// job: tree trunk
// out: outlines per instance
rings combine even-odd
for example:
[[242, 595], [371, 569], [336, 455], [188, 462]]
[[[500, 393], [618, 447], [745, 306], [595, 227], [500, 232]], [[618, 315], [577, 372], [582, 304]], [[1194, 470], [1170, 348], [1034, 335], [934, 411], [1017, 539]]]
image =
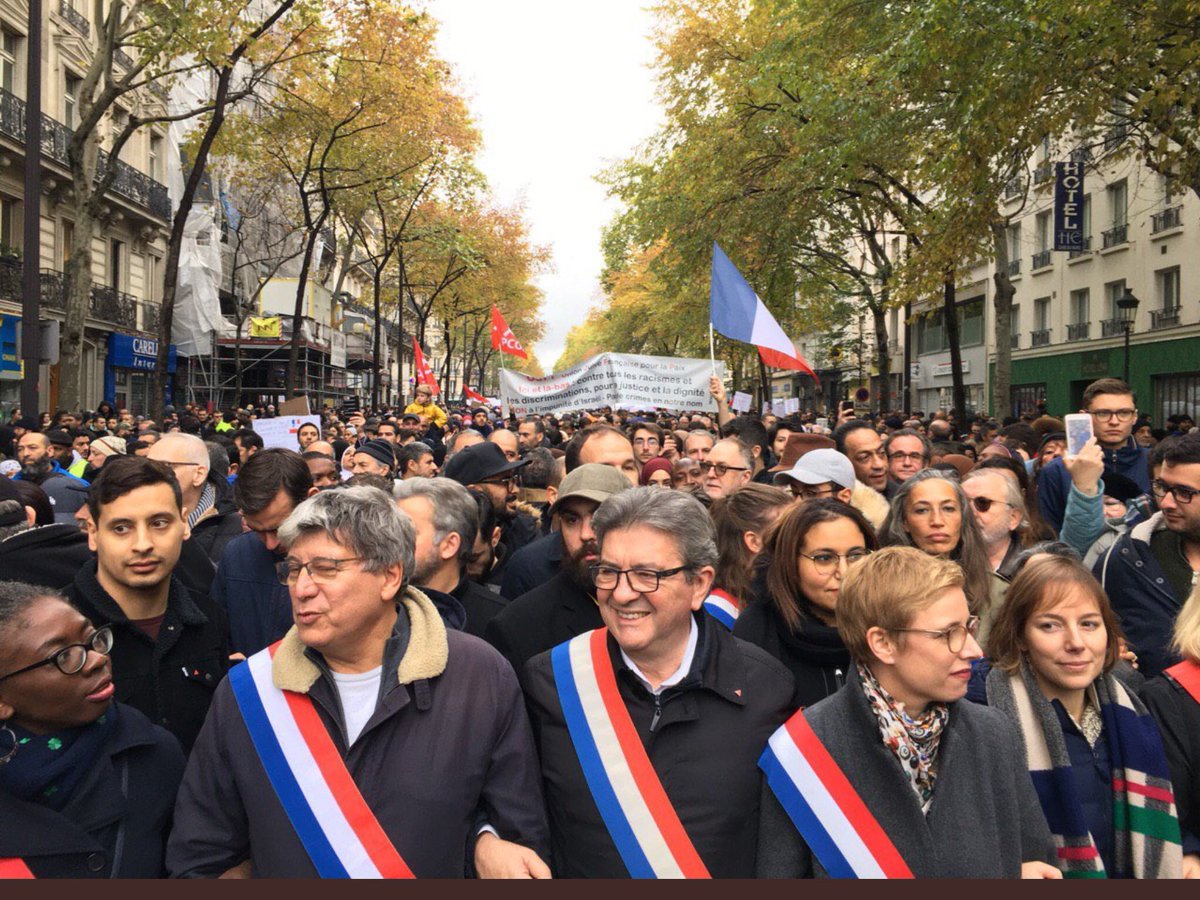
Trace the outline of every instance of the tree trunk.
[[961, 350], [956, 303], [955, 271], [951, 269], [945, 275], [944, 290], [943, 315], [950, 355], [954, 412], [958, 429], [966, 429], [966, 394], [962, 370]]
[[[82, 394], [82, 346], [87, 315], [90, 307], [93, 278], [92, 240], [96, 221], [96, 197], [94, 190], [98, 153], [98, 134], [92, 133], [84, 137], [79, 157], [71, 156], [73, 213], [74, 223], [70, 256], [64, 267], [66, 310], [60, 345], [59, 408], [75, 411], [84, 408]], [[36, 410], [29, 413], [36, 416]]]
[[382, 369], [380, 358], [382, 328], [381, 307], [381, 294], [382, 266], [376, 266], [373, 275], [373, 306], [374, 322], [373, 345], [373, 374], [371, 401], [372, 409], [378, 410], [380, 406], [380, 384]]
[[302, 337], [305, 293], [316, 242], [320, 238], [321, 230], [328, 214], [328, 207], [325, 206], [306, 238], [305, 250], [298, 279], [295, 303], [292, 318], [292, 331], [286, 380], [286, 393], [288, 400], [300, 394], [298, 377], [300, 348]]
[[1001, 222], [992, 225], [995, 266], [994, 282], [995, 288], [993, 301], [995, 314], [994, 332], [995, 344], [995, 359], [991, 398], [991, 414], [998, 417], [1005, 416], [1011, 403], [1011, 378], [1012, 366], [1011, 333], [1012, 301], [1016, 291], [1008, 272], [1008, 253], [1007, 230]]
[[874, 329], [876, 364], [878, 375], [877, 385], [872, 391], [872, 406], [883, 414], [891, 411], [893, 407], [890, 378], [890, 358], [888, 346], [889, 338], [886, 321], [886, 305], [891, 291], [885, 286], [881, 289], [880, 302], [872, 304], [871, 309]]

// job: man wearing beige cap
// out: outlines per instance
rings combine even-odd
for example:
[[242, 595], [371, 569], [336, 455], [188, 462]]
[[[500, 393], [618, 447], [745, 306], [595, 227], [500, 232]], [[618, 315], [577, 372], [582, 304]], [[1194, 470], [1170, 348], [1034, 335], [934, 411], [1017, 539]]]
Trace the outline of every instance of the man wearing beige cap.
[[856, 478], [853, 466], [845, 456], [832, 448], [822, 448], [810, 451], [799, 458], [789, 470], [776, 473], [773, 480], [776, 485], [789, 487], [795, 498], [802, 501], [814, 499], [835, 499], [849, 504]]
[[557, 499], [547, 514], [558, 517], [562, 556], [560, 572], [546, 583], [515, 599], [488, 624], [484, 637], [504, 654], [520, 677], [528, 659], [584, 632], [602, 627], [603, 623], [596, 606], [588, 568], [598, 557], [591, 521], [594, 512], [608, 498], [630, 488], [631, 484], [620, 469], [599, 462], [579, 466], [567, 475], [561, 483]]

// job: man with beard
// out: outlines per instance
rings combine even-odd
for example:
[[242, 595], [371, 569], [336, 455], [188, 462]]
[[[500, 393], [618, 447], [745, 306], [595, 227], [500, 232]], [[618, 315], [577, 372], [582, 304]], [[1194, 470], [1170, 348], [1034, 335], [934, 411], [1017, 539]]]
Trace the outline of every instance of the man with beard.
[[559, 573], [542, 585], [515, 599], [490, 622], [484, 637], [506, 656], [520, 677], [527, 660], [583, 632], [604, 627], [593, 597], [589, 567], [598, 557], [591, 521], [596, 509], [610, 497], [632, 487], [621, 470], [609, 465], [592, 463], [579, 466], [565, 477], [549, 514], [558, 516], [561, 547], [561, 564]]
[[287, 588], [279, 582], [276, 567], [286, 552], [278, 540], [278, 528], [301, 502], [317, 492], [307, 464], [299, 454], [287, 449], [273, 448], [256, 453], [240, 470], [234, 489], [234, 499], [249, 532], [235, 538], [227, 544], [212, 583], [212, 598], [228, 614], [231, 648], [248, 656], [279, 640], [293, 624], [291, 602]]
[[53, 456], [50, 440], [44, 433], [28, 432], [19, 439], [17, 446], [17, 457], [22, 469], [15, 479], [28, 481], [41, 487], [46, 493], [54, 509], [55, 522], [72, 525], [76, 513], [86, 504], [88, 483], [68, 473]]
[[444, 475], [466, 487], [482, 490], [491, 497], [502, 532], [501, 540], [511, 554], [539, 536], [537, 522], [532, 516], [514, 509], [517, 493], [516, 471], [526, 465], [526, 460], [509, 461], [500, 446], [489, 441], [467, 448], [457, 453], [446, 465]]
[[411, 581], [431, 598], [451, 627], [455, 627], [443, 611], [457, 606], [465, 615], [465, 623], [456, 627], [482, 638], [487, 624], [506, 605], [498, 595], [467, 577], [466, 565], [473, 552], [479, 519], [476, 503], [468, 489], [453, 481], [443, 478], [417, 478], [400, 482], [395, 489], [396, 504], [412, 521], [416, 531], [415, 566]]

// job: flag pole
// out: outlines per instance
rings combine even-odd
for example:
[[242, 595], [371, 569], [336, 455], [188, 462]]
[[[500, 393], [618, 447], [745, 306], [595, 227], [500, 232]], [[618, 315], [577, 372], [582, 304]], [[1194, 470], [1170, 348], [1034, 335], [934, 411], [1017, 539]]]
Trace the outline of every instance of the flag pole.
[[712, 366], [712, 374], [716, 376], [715, 357], [715, 341], [713, 325], [710, 318], [709, 328], [710, 350], [710, 359]]

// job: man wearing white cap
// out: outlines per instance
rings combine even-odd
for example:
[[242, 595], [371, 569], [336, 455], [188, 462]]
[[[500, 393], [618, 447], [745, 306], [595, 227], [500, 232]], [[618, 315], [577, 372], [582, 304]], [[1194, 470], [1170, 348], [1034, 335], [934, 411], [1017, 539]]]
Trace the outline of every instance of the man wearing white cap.
[[822, 498], [831, 498], [849, 504], [855, 483], [855, 474], [853, 465], [846, 456], [835, 449], [823, 448], [809, 451], [799, 458], [791, 469], [777, 473], [774, 478], [774, 484], [789, 487], [794, 497], [801, 501]]

